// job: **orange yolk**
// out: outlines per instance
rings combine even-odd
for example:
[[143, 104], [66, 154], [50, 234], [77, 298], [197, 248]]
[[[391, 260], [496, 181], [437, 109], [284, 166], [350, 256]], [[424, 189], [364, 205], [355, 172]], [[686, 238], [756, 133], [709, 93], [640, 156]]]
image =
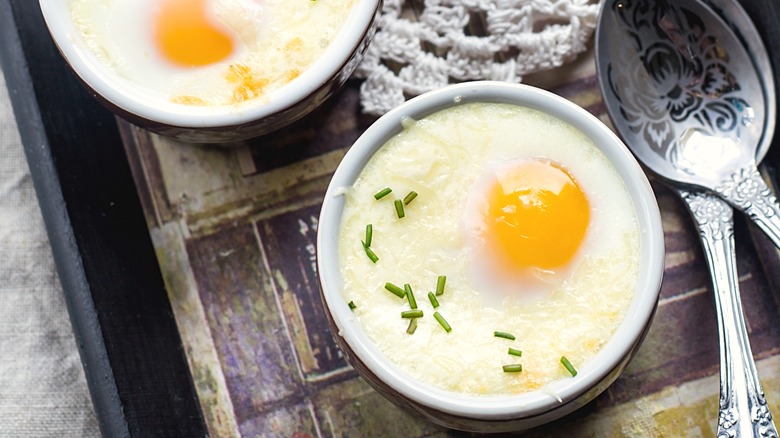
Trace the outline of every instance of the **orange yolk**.
[[219, 61], [229, 56], [233, 51], [233, 41], [225, 31], [213, 23], [208, 14], [206, 0], [161, 0], [160, 8], [154, 22], [154, 36], [157, 46], [165, 58], [176, 64], [188, 67], [205, 66]]
[[590, 209], [587, 197], [568, 172], [556, 162], [528, 159], [496, 175], [496, 182], [490, 190], [488, 198], [488, 215], [486, 221], [487, 240], [492, 246], [502, 268], [511, 271], [525, 271], [531, 268], [550, 270], [563, 266], [570, 261], [583, 241], [590, 218]]

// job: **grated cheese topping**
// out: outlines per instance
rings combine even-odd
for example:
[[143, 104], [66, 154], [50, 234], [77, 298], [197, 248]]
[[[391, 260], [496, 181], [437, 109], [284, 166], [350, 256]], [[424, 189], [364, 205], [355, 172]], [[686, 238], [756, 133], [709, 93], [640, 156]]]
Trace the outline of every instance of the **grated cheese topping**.
[[185, 105], [202, 106], [233, 105], [248, 101], [262, 102], [268, 95], [296, 78], [321, 56], [339, 32], [356, 0], [213, 0], [208, 3], [210, 17], [233, 38], [236, 47], [227, 59], [202, 67], [183, 67], [174, 65], [162, 56], [154, 40], [154, 31], [152, 23], [156, 0], [70, 0], [71, 15], [82, 39], [98, 59], [125, 80], [142, 88], [154, 98]]
[[[543, 389], [551, 382], [572, 377], [559, 361], [565, 355], [577, 369], [590, 360], [608, 341], [623, 318], [636, 288], [639, 266], [639, 231], [633, 204], [618, 173], [600, 150], [582, 133], [558, 119], [532, 109], [505, 104], [469, 103], [443, 110], [420, 120], [404, 120], [403, 131], [384, 145], [371, 159], [352, 188], [345, 189], [345, 209], [341, 226], [339, 253], [345, 303], [353, 300], [357, 307], [353, 313], [385, 356], [413, 378], [447, 390], [476, 395], [505, 395]], [[549, 279], [541, 296], [525, 294], [521, 285], [505, 294], [486, 286], [492, 283], [482, 268], [486, 265], [465, 229], [478, 204], [470, 201], [480, 189], [478, 182], [485, 172], [512, 159], [544, 156], [566, 165], [586, 192], [592, 207], [591, 223], [580, 253], [560, 278]], [[387, 281], [400, 286], [408, 283], [415, 292], [417, 304], [424, 313], [412, 335], [405, 333], [410, 322], [399, 315], [410, 307], [408, 302], [383, 289]], [[372, 249], [379, 258], [375, 264], [367, 257], [361, 243], [367, 223], [373, 226]], [[405, 217], [399, 220], [393, 207], [394, 199], [401, 199], [412, 190], [420, 194], [405, 209]], [[439, 307], [434, 309], [426, 294], [436, 290], [437, 277], [447, 275], [445, 291], [438, 297]], [[448, 334], [433, 316], [438, 311], [453, 329]], [[393, 193], [377, 201], [373, 195], [384, 187], [392, 187]], [[522, 372], [503, 372], [502, 365], [522, 364]], [[515, 334], [515, 341], [496, 337], [494, 330]], [[522, 351], [520, 358], [507, 353], [509, 347]]]

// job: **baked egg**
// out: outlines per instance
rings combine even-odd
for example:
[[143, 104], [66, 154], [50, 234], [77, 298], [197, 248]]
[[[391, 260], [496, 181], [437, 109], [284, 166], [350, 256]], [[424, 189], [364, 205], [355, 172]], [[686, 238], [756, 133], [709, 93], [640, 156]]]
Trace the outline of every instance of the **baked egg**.
[[417, 120], [404, 119], [402, 131], [390, 139], [372, 156], [353, 185], [340, 190], [345, 202], [339, 237], [339, 266], [343, 282], [342, 295], [368, 336], [390, 361], [419, 381], [444, 389], [474, 395], [506, 395], [544, 389], [552, 382], [571, 377], [607, 343], [622, 320], [633, 297], [639, 272], [640, 232], [633, 203], [621, 178], [606, 156], [583, 133], [559, 119], [535, 109], [511, 104], [476, 102], [452, 106]]
[[180, 104], [202, 106], [234, 105], [265, 98], [275, 90], [295, 79], [324, 52], [346, 19], [354, 0], [313, 1], [309, 0], [70, 0], [70, 11], [77, 28], [89, 49], [122, 77], [148, 91], [152, 96]]

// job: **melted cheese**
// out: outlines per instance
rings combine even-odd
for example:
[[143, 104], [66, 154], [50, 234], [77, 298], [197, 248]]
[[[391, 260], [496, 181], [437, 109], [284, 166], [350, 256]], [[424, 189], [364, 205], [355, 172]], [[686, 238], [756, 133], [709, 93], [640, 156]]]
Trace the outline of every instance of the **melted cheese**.
[[[639, 232], [633, 205], [623, 182], [606, 157], [582, 133], [554, 117], [526, 108], [508, 105], [474, 103], [446, 109], [418, 121], [408, 120], [400, 134], [390, 140], [373, 156], [352, 188], [345, 189], [346, 205], [342, 223], [339, 248], [344, 300], [356, 303], [355, 313], [368, 335], [388, 358], [415, 379], [449, 390], [471, 394], [511, 394], [540, 389], [554, 380], [571, 377], [559, 361], [565, 355], [576, 368], [585, 364], [608, 341], [623, 318], [635, 290], [639, 268]], [[541, 297], [497, 293], [480, 271], [481, 259], [466, 230], [475, 206], [469, 199], [484, 172], [509, 160], [544, 156], [567, 166], [587, 194], [592, 206], [592, 220], [583, 248], [566, 277], [550, 283]], [[424, 313], [414, 334], [405, 333], [409, 322], [399, 316], [410, 304], [384, 289], [386, 281], [401, 286], [408, 282], [415, 292], [416, 301]], [[414, 189], [420, 195], [405, 208], [405, 218], [398, 219], [392, 202]], [[444, 294], [438, 297], [440, 307], [434, 310], [426, 295], [435, 289], [438, 275], [448, 276]], [[374, 227], [371, 247], [380, 259], [374, 265], [361, 247], [367, 223]], [[453, 330], [447, 334], [432, 315], [437, 310], [450, 324]], [[522, 373], [504, 373], [502, 365], [522, 363]], [[512, 341], [492, 336], [495, 330], [513, 333], [518, 338]], [[387, 186], [394, 192], [378, 201], [372, 195]], [[520, 358], [506, 354], [509, 347], [523, 351]]]
[[71, 0], [70, 7], [72, 17], [86, 45], [98, 59], [124, 79], [141, 87], [156, 98], [187, 105], [210, 106], [231, 105], [254, 100], [264, 101], [270, 93], [293, 80], [321, 56], [340, 30], [354, 4], [354, 0], [214, 0], [207, 3], [211, 19], [232, 36], [236, 41], [234, 52], [224, 60], [203, 67], [183, 67], [172, 63], [163, 57], [155, 42], [152, 24], [155, 0]]

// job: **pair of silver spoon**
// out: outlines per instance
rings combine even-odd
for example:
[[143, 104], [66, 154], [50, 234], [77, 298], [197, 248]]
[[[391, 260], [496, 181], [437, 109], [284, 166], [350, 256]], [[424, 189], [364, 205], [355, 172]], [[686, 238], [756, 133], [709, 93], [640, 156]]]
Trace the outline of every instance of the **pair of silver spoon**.
[[607, 109], [616, 129], [639, 160], [679, 193], [694, 217], [711, 274], [716, 301], [720, 346], [720, 397], [718, 437], [778, 437], [761, 385], [750, 346], [741, 305], [735, 256], [732, 206], [745, 212], [780, 249], [780, 207], [756, 167], [768, 150], [775, 128], [776, 109], [774, 80], [767, 52], [751, 20], [735, 0], [606, 0], [602, 7], [596, 32], [596, 54], [599, 79]]

